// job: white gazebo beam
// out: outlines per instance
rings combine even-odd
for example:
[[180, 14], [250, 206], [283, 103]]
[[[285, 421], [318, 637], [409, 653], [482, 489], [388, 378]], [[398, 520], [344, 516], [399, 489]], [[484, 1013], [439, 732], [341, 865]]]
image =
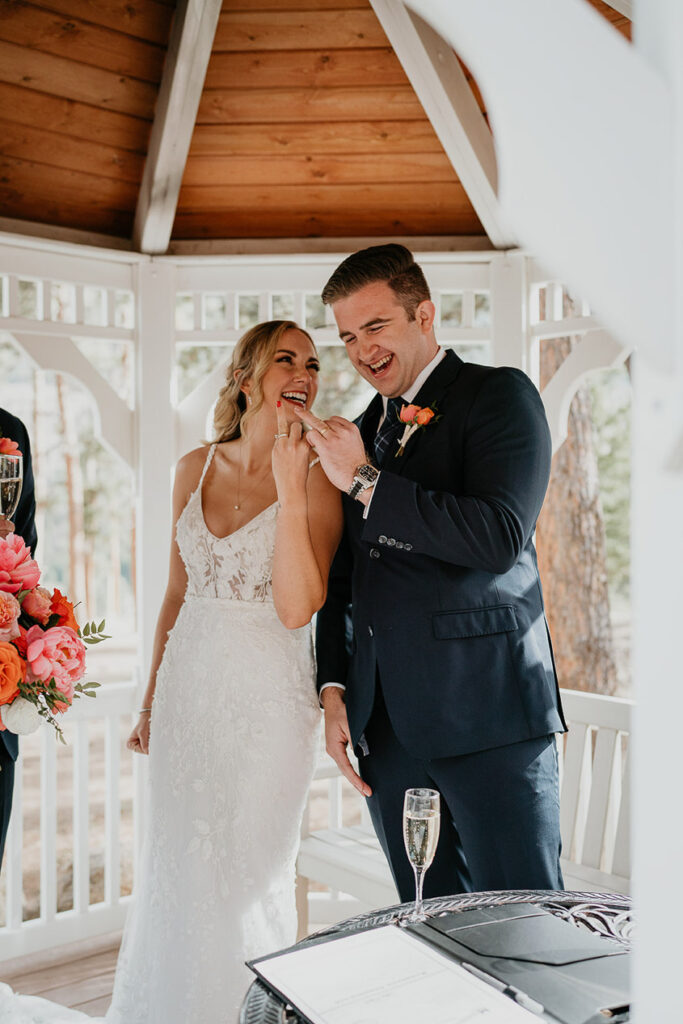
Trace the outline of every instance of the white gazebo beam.
[[498, 248], [510, 248], [517, 243], [505, 224], [497, 198], [497, 165], [492, 135], [455, 53], [447, 42], [423, 20], [398, 0], [371, 0], [372, 6], [479, 218], [491, 242]]
[[56, 335], [51, 337], [39, 333], [21, 332], [12, 335], [16, 342], [29, 357], [36, 366], [45, 371], [49, 370], [68, 375], [84, 386], [90, 393], [94, 400], [93, 410], [96, 418], [96, 432], [102, 441], [130, 467], [134, 466], [134, 414], [102, 375], [82, 353], [71, 338]]
[[605, 3], [619, 13], [625, 16], [631, 20], [633, 20], [633, 0], [604, 0]]
[[164, 253], [168, 248], [182, 179], [221, 7], [221, 0], [179, 0], [175, 13], [159, 93], [135, 216], [133, 237], [134, 245], [139, 251], [152, 254]]
[[629, 355], [629, 349], [608, 332], [603, 330], [591, 332], [581, 339], [554, 374], [543, 390], [541, 395], [546, 411], [551, 433], [553, 455], [567, 439], [569, 414], [573, 398], [584, 381], [597, 371], [622, 365]]

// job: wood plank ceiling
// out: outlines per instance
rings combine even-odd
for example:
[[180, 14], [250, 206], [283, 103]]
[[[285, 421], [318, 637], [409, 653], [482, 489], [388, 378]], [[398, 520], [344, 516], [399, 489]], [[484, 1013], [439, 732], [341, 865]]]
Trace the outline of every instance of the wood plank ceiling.
[[6, 0], [0, 4], [0, 215], [129, 238], [130, 234], [174, 7], [172, 0], [50, 0], [43, 4]]
[[[484, 236], [483, 228], [368, 0], [224, 0], [181, 186], [172, 236], [173, 240], [257, 238], [463, 236]], [[174, 8], [173, 0], [1, 0], [0, 5], [0, 217], [80, 229], [130, 239]], [[588, 0], [627, 37], [631, 23], [600, 0]], [[469, 77], [480, 107], [485, 112], [479, 90]]]

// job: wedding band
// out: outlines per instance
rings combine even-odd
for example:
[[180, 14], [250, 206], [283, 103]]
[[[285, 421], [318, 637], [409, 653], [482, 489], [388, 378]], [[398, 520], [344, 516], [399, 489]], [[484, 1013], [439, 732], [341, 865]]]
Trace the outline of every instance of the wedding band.
[[282, 437], [286, 437], [289, 436], [287, 432], [280, 432], [275, 435], [275, 440], [276, 440]]
[[329, 431], [329, 428], [323, 427], [322, 428], [318, 428], [318, 432], [322, 435], [324, 438]]

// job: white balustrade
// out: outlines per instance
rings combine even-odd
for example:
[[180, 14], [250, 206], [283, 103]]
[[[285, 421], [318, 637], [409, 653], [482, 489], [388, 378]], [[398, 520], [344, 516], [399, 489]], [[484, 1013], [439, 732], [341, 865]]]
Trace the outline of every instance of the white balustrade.
[[[120, 872], [121, 852], [121, 776], [120, 769], [121, 717], [132, 715], [137, 705], [135, 682], [109, 683], [100, 689], [95, 700], [84, 697], [75, 702], [64, 721], [71, 734], [69, 745], [73, 771], [73, 908], [68, 910], [58, 910], [57, 840], [58, 770], [56, 734], [51, 727], [42, 725], [39, 740], [40, 776], [40, 913], [36, 919], [23, 921], [25, 837], [23, 796], [25, 792], [21, 748], [16, 768], [13, 811], [6, 847], [6, 900], [5, 925], [0, 928], [0, 961], [120, 929], [123, 925], [129, 896], [121, 896]], [[89, 751], [89, 725], [97, 723], [104, 727], [103, 755], [104, 817], [104, 900], [94, 903], [91, 896], [90, 864], [95, 832], [89, 825], [91, 769]], [[142, 773], [135, 763], [135, 787], [140, 790]]]

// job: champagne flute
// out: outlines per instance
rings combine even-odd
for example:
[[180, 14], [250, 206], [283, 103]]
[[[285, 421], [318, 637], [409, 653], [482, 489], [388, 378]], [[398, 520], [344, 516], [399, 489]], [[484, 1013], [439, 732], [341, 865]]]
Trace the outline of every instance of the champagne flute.
[[433, 861], [438, 841], [440, 826], [440, 796], [439, 791], [423, 788], [405, 790], [403, 818], [404, 841], [406, 852], [414, 870], [416, 890], [415, 906], [405, 920], [406, 924], [427, 920], [423, 908], [423, 899], [422, 895], [424, 875]]
[[21, 454], [2, 454], [0, 458], [0, 516], [11, 519], [15, 512], [18, 504], [22, 488], [23, 472], [23, 460]]

